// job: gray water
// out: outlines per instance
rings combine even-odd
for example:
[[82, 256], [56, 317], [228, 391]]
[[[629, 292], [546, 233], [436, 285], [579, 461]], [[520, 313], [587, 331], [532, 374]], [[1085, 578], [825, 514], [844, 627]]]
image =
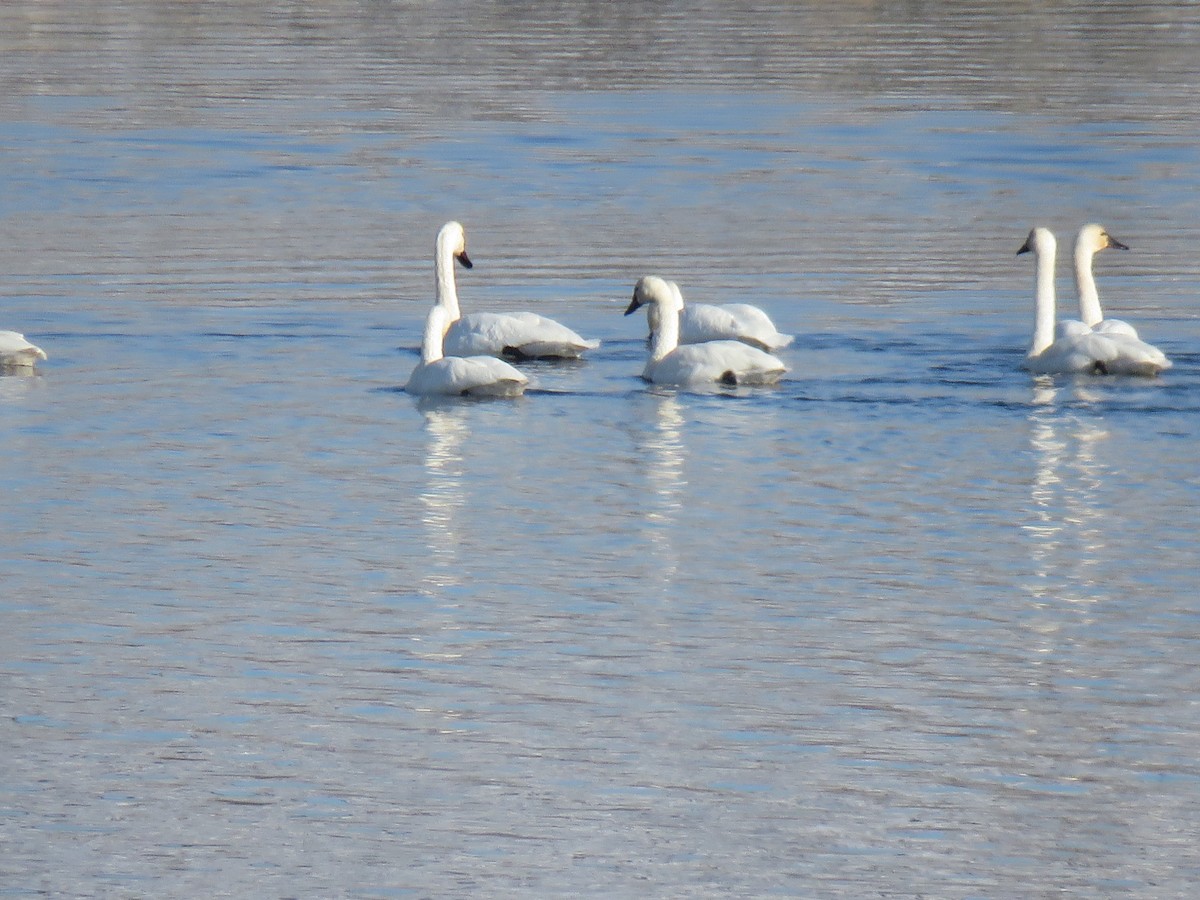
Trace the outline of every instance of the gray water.
[[[1193, 897], [1200, 882], [1200, 621], [1196, 574], [1200, 389], [1200, 7], [1165, 3], [683, 4], [9, 2], [0, 8], [0, 327], [23, 331], [51, 356], [33, 377], [1, 377], [0, 896]], [[421, 403], [402, 393], [432, 296], [432, 237], [447, 218], [463, 220], [475, 269], [458, 273], [464, 309], [537, 309], [605, 343], [582, 364], [525, 366], [536, 386], [520, 401]], [[1054, 227], [1064, 248], [1082, 222], [1099, 221], [1134, 249], [1097, 258], [1101, 297], [1176, 362], [1161, 379], [1033, 378], [1019, 368], [1032, 323], [1032, 262], [1014, 255], [1032, 224]], [[797, 337], [778, 388], [675, 392], [643, 385], [645, 320], [621, 317], [637, 277], [653, 273], [676, 279], [693, 302], [755, 301]], [[1060, 305], [1074, 302], [1063, 259]]]

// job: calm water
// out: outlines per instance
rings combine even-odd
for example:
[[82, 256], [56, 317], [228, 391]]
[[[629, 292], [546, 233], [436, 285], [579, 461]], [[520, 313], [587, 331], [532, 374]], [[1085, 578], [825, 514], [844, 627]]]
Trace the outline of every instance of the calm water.
[[[1200, 883], [1200, 613], [1196, 569], [1200, 500], [1200, 141], [1200, 7], [1096, 2], [1014, 10], [1010, 4], [656, 4], [134, 3], [11, 2], [0, 6], [0, 327], [22, 330], [51, 355], [36, 377], [0, 377], [3, 594], [0, 598], [0, 896], [1192, 897]], [[605, 343], [582, 365], [528, 365], [537, 388], [517, 402], [420, 404], [402, 393], [432, 294], [432, 236], [451, 217], [464, 221], [475, 269], [458, 274], [465, 309], [538, 309]], [[1098, 258], [1101, 296], [1176, 361], [1161, 380], [1032, 378], [1018, 368], [1032, 323], [1032, 262], [1013, 256], [1032, 223], [1051, 225], [1064, 245], [1091, 219], [1134, 247]], [[693, 301], [753, 300], [797, 337], [775, 390], [653, 391], [640, 382], [645, 320], [621, 317], [637, 276], [674, 277]], [[1060, 258], [1062, 308], [1074, 296]]]

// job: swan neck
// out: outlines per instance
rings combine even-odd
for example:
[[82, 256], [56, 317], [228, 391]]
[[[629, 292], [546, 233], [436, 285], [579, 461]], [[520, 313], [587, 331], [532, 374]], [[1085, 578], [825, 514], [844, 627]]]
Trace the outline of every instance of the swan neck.
[[1083, 245], [1075, 248], [1074, 259], [1074, 271], [1079, 303], [1080, 319], [1091, 328], [1102, 321], [1103, 317], [1093, 272], [1093, 263], [1094, 253]]
[[435, 306], [427, 317], [422, 341], [421, 356], [421, 364], [428, 365], [443, 358], [443, 343], [444, 335], [448, 322], [444, 309]]
[[1055, 257], [1053, 250], [1045, 250], [1037, 254], [1035, 274], [1035, 326], [1031, 345], [1028, 352], [1030, 357], [1041, 353], [1053, 343], [1056, 314], [1056, 301], [1054, 277]]
[[651, 361], [659, 361], [677, 348], [679, 340], [679, 312], [656, 303], [649, 317], [653, 328], [651, 342], [650, 355]]
[[458, 320], [461, 316], [457, 295], [454, 268], [454, 254], [451, 247], [439, 236], [435, 250], [435, 282], [436, 302], [447, 311], [447, 324]]

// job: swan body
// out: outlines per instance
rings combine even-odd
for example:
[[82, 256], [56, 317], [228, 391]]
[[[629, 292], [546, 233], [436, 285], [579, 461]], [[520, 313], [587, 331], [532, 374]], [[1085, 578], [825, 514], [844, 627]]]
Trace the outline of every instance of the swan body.
[[521, 395], [529, 382], [526, 376], [508, 363], [491, 356], [476, 356], [464, 357], [443, 355], [443, 337], [448, 325], [447, 314], [443, 307], [435, 305], [427, 316], [423, 338], [421, 361], [414, 369], [404, 389], [409, 393], [422, 396], [456, 396], [511, 397]]
[[650, 355], [642, 374], [643, 379], [654, 384], [678, 386], [707, 383], [741, 384], [770, 384], [775, 382], [788, 370], [780, 360], [764, 351], [736, 340], [720, 340], [694, 344], [679, 345], [679, 313], [683, 306], [682, 296], [678, 287], [656, 276], [646, 276], [638, 281], [630, 304], [625, 313], [629, 315], [642, 306], [654, 305], [656, 314], [649, 318], [653, 326]]
[[0, 330], [0, 367], [9, 368], [33, 368], [38, 360], [47, 360], [47, 354], [40, 348], [26, 340], [23, 334], [14, 331]]
[[[684, 305], [679, 315], [679, 344], [693, 344], [721, 340], [736, 340], [769, 352], [781, 349], [791, 344], [794, 338], [790, 335], [780, 333], [768, 315], [763, 310], [750, 304], [738, 303], [719, 305], [697, 303]], [[651, 304], [646, 307], [651, 333], [656, 327], [657, 305]], [[669, 282], [677, 289], [675, 282]]]
[[1134, 326], [1122, 320], [1104, 318], [1093, 273], [1093, 257], [1103, 249], [1112, 248], [1127, 250], [1128, 246], [1115, 239], [1100, 225], [1088, 224], [1083, 226], [1077, 236], [1074, 251], [1074, 272], [1079, 301], [1081, 319], [1096, 333], [1112, 338], [1120, 354], [1111, 370], [1128, 374], [1155, 375], [1173, 365], [1160, 349], [1140, 339]]
[[600, 344], [599, 340], [586, 340], [572, 330], [553, 320], [531, 312], [501, 313], [476, 313], [463, 316], [452, 324], [446, 336], [446, 352], [457, 355], [480, 354], [514, 356], [520, 358], [578, 358], [587, 350], [596, 349]]
[[1081, 321], [1069, 320], [1056, 325], [1054, 267], [1057, 243], [1049, 229], [1035, 227], [1017, 253], [1034, 252], [1037, 258], [1035, 281], [1035, 325], [1033, 337], [1026, 356], [1025, 367], [1036, 374], [1077, 373], [1102, 374], [1155, 375], [1171, 364], [1160, 352], [1137, 339], [1122, 334], [1097, 332]]
[[524, 358], [579, 358], [585, 351], [597, 348], [601, 342], [583, 338], [572, 330], [555, 321], [531, 312], [505, 313], [479, 313], [463, 316], [459, 306], [453, 267], [455, 259], [466, 268], [473, 268], [465, 248], [465, 231], [460, 223], [452, 221], [445, 224], [438, 234], [435, 247], [436, 302], [447, 311], [449, 326], [444, 339], [445, 352], [453, 356], [482, 354], [496, 356], [506, 355]]

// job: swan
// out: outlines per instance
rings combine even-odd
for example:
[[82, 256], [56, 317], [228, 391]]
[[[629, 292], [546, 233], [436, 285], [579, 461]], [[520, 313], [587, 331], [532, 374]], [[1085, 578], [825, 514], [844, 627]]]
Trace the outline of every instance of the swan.
[[38, 360], [47, 360], [47, 354], [40, 348], [29, 342], [24, 335], [14, 331], [0, 330], [0, 367], [7, 368], [33, 368]]
[[1096, 332], [1112, 338], [1129, 364], [1135, 368], [1156, 368], [1155, 372], [1134, 372], [1134, 374], [1153, 374], [1172, 366], [1171, 361], [1156, 347], [1140, 339], [1135, 327], [1123, 320], [1104, 318], [1093, 273], [1093, 258], [1099, 251], [1110, 247], [1127, 250], [1128, 246], [1113, 238], [1099, 224], [1088, 224], [1083, 226], [1077, 236], [1074, 251], [1074, 272], [1079, 302], [1081, 320]]
[[[693, 344], [719, 340], [736, 340], [769, 352], [779, 350], [791, 344], [794, 336], [779, 332], [767, 314], [759, 308], [749, 304], [739, 303], [719, 305], [697, 303], [683, 305], [679, 317], [679, 344]], [[656, 328], [657, 306], [651, 303], [647, 308], [648, 323], [652, 334]], [[675, 282], [668, 282], [677, 293], [679, 289]], [[682, 292], [678, 301], [683, 304]]]
[[1100, 304], [1093, 272], [1093, 262], [1095, 254], [1107, 248], [1129, 250], [1128, 246], [1109, 235], [1103, 227], [1097, 224], [1086, 224], [1079, 230], [1074, 247], [1074, 274], [1081, 321], [1096, 332], [1116, 332], [1138, 337], [1136, 330], [1126, 322], [1118, 319], [1105, 319]]
[[768, 384], [776, 382], [788, 370], [780, 360], [764, 351], [739, 341], [723, 340], [679, 346], [679, 312], [682, 307], [681, 292], [659, 276], [646, 276], [637, 281], [631, 302], [624, 315], [629, 315], [644, 305], [653, 305], [658, 313], [651, 321], [656, 323], [651, 338], [650, 355], [642, 374], [643, 380], [662, 385], [680, 385], [718, 382], [728, 384]]
[[422, 343], [421, 361], [414, 369], [404, 389], [409, 393], [422, 396], [447, 395], [498, 397], [514, 397], [523, 393], [528, 383], [526, 376], [506, 362], [491, 356], [476, 356], [464, 357], [443, 355], [443, 338], [449, 324], [447, 312], [443, 306], [435, 304], [427, 316]]
[[1035, 290], [1035, 326], [1032, 340], [1026, 355], [1025, 368], [1037, 374], [1076, 372], [1106, 373], [1106, 360], [1113, 355], [1110, 344], [1092, 333], [1091, 329], [1077, 321], [1064, 322], [1056, 328], [1055, 263], [1057, 243], [1053, 233], [1043, 227], [1034, 227], [1016, 254], [1033, 252], [1036, 257]]
[[531, 312], [460, 314], [453, 266], [455, 259], [469, 270], [473, 265], [466, 252], [464, 227], [459, 223], [452, 221], [445, 224], [438, 233], [435, 246], [436, 302], [447, 310], [450, 327], [445, 336], [445, 352], [453, 356], [489, 355], [496, 356], [506, 355], [521, 358], [578, 358], [586, 351], [598, 348], [601, 341], [585, 339], [572, 330], [555, 321]]

